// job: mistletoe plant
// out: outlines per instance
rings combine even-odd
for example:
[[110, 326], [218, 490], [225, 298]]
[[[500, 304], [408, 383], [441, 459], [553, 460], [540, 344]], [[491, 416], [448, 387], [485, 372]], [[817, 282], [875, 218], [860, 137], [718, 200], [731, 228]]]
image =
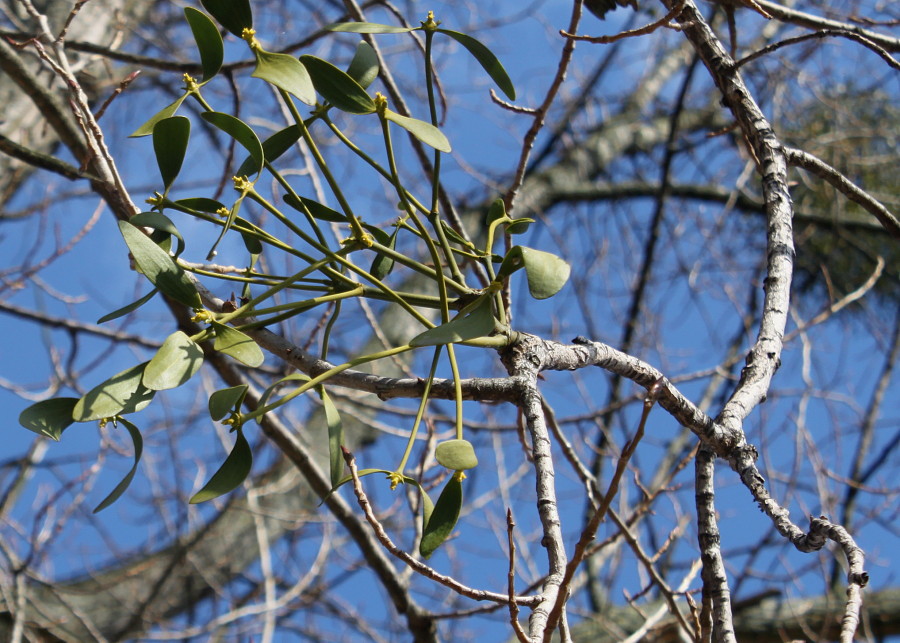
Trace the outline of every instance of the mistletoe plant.
[[[423, 32], [429, 118], [422, 120], [392, 111], [385, 96], [368, 90], [380, 71], [373, 47], [361, 41], [347, 70], [312, 55], [295, 56], [266, 50], [255, 32], [249, 0], [202, 0], [208, 14], [190, 7], [183, 10], [200, 54], [201, 79], [185, 75], [182, 95], [139, 127], [132, 136], [151, 136], [163, 187], [149, 201], [151, 209], [118, 224], [135, 266], [154, 287], [147, 295], [99, 320], [104, 323], [135, 311], [159, 293], [194, 310], [193, 320], [206, 327], [192, 336], [178, 330], [167, 337], [153, 358], [112, 376], [80, 398], [63, 397], [40, 402], [21, 412], [20, 424], [57, 441], [72, 423], [98, 422], [124, 426], [134, 442], [134, 466], [95, 510], [103, 510], [123, 494], [135, 475], [142, 452], [141, 432], [128, 417], [150, 405], [157, 392], [181, 387], [197, 373], [204, 360], [203, 343], [251, 368], [261, 366], [265, 356], [248, 333], [325, 305], [333, 306], [321, 342], [321, 359], [328, 359], [329, 334], [347, 299], [369, 298], [398, 306], [420, 324], [423, 330], [404, 344], [352, 358], [314, 377], [294, 373], [271, 384], [255, 410], [243, 412], [247, 384], [213, 392], [209, 399], [210, 418], [228, 425], [236, 435], [233, 449], [219, 469], [189, 501], [199, 503], [223, 495], [240, 485], [251, 470], [252, 454], [245, 433], [249, 423], [305, 393], [319, 396], [327, 419], [332, 484], [335, 488], [348, 481], [341, 449], [343, 440], [340, 414], [324, 387], [331, 377], [347, 369], [417, 349], [429, 349], [434, 357], [404, 453], [394, 469], [363, 469], [358, 475], [384, 473], [393, 489], [402, 484], [416, 485], [422, 493], [424, 528], [420, 551], [426, 558], [446, 539], [456, 524], [462, 502], [463, 472], [478, 465], [474, 448], [463, 436], [462, 394], [454, 344], [499, 349], [513, 341], [501, 289], [512, 274], [523, 267], [531, 296], [541, 299], [553, 296], [568, 281], [569, 265], [550, 253], [515, 245], [502, 257], [492, 251], [497, 236], [523, 231], [532, 220], [508, 218], [501, 199], [493, 203], [477, 245], [440, 215], [441, 155], [452, 150], [448, 137], [438, 128], [432, 50], [435, 37], [450, 37], [471, 54], [505, 95], [514, 100], [515, 90], [501, 63], [484, 45], [466, 34], [441, 28], [431, 13], [415, 28], [356, 22], [333, 25], [331, 31], [376, 34]], [[246, 43], [256, 62], [251, 76], [274, 87], [294, 122], [262, 141], [246, 122], [211, 105], [203, 90], [220, 72], [224, 57], [223, 36], [213, 20]], [[248, 154], [232, 178], [236, 196], [229, 205], [205, 196], [171, 200], [169, 194], [181, 171], [190, 140], [192, 120], [177, 113], [187, 99], [198, 103], [203, 121], [235, 140]], [[456, 437], [436, 445], [436, 461], [453, 472], [435, 504], [417, 481], [404, 473], [428, 401], [430, 386], [445, 350], [455, 385]], [[400, 213], [390, 234], [355, 211], [320, 149], [325, 139], [345, 146], [395, 190]], [[187, 216], [221, 228], [206, 258], [211, 261], [225, 235], [239, 234], [248, 255], [241, 275], [223, 274], [181, 260], [186, 244], [174, 221]], [[278, 158], [300, 141], [304, 142], [340, 209], [335, 210], [296, 191], [278, 168]], [[394, 135], [399, 127], [434, 150], [432, 178], [423, 196], [403, 182], [397, 168]], [[379, 163], [331, 119], [334, 109], [361, 120], [355, 131], [380, 131], [387, 163]], [[204, 303], [202, 281], [223, 280], [241, 287], [240, 302], [233, 300], [221, 310], [210, 310]], [[304, 267], [290, 276], [272, 275], [259, 267], [262, 253], [290, 255]], [[391, 274], [399, 267], [418, 273], [430, 286], [430, 292], [406, 292], [397, 288]], [[262, 228], [241, 215], [242, 205], [249, 200], [264, 209], [278, 223]], [[280, 199], [291, 211], [280, 208], [256, 188], [266, 173], [281, 187]], [[402, 234], [404, 243], [418, 245], [427, 263], [395, 249]], [[326, 224], [340, 224], [347, 238], [329, 240]], [[275, 304], [274, 297], [288, 290], [299, 300]], [[488, 277], [476, 287], [470, 284], [477, 272]]]

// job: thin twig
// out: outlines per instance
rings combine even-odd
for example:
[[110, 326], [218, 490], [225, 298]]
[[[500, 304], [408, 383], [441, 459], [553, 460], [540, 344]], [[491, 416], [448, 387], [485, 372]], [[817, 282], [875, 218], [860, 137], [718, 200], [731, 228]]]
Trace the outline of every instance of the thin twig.
[[573, 40], [584, 41], [596, 44], [608, 44], [628, 38], [650, 34], [662, 27], [670, 28], [678, 30], [680, 26], [669, 24], [682, 10], [684, 3], [682, 0], [674, 6], [664, 17], [654, 22], [639, 28], [623, 31], [614, 35], [593, 37], [593, 36], [576, 35], [560, 29], [560, 35]]
[[511, 625], [518, 639], [522, 643], [529, 643], [529, 639], [518, 621], [519, 608], [515, 598], [515, 556], [516, 550], [514, 536], [515, 523], [512, 514], [512, 510], [508, 507], [506, 516], [507, 524], [507, 536], [509, 552], [508, 583], [508, 601], [510, 620]]

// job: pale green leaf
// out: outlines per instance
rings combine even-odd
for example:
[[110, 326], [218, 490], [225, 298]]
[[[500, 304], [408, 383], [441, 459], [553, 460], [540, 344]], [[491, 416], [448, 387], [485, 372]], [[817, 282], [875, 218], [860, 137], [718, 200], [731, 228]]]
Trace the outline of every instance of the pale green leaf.
[[433, 553], [451, 534], [457, 523], [463, 499], [461, 483], [458, 476], [454, 474], [449, 479], [431, 513], [430, 519], [426, 522], [419, 550], [420, 554], [427, 560]]
[[142, 381], [143, 375], [147, 362], [125, 370], [115, 375], [94, 388], [77, 401], [71, 414], [76, 422], [84, 422], [114, 417], [119, 415], [137, 412], [149, 405], [155, 393], [143, 385]]
[[38, 402], [29, 406], [20, 413], [18, 420], [22, 426], [36, 433], [58, 441], [66, 428], [74, 422], [73, 411], [78, 401], [77, 398], [61, 397], [63, 398], [54, 398]]
[[347, 22], [333, 24], [328, 27], [329, 31], [340, 32], [376, 34], [391, 34], [406, 33], [421, 29], [421, 27], [400, 27], [382, 24], [365, 22]]
[[347, 70], [347, 74], [357, 81], [360, 86], [367, 89], [377, 77], [379, 70], [379, 65], [377, 56], [372, 46], [364, 41], [360, 41], [357, 46], [354, 56]]
[[256, 52], [256, 66], [252, 76], [264, 80], [296, 97], [300, 101], [308, 105], [316, 105], [316, 100], [315, 88], [306, 67], [294, 56], [287, 54], [268, 52], [259, 48]]
[[216, 336], [214, 344], [214, 349], [228, 355], [250, 367], [259, 367], [264, 361], [264, 355], [258, 345], [248, 336], [242, 332], [232, 327], [216, 322], [211, 322]]
[[199, 370], [203, 362], [203, 350], [182, 331], [176, 331], [169, 336], [148, 364], [143, 375], [143, 384], [150, 390], [163, 390], [175, 388], [184, 384]]
[[174, 115], [177, 110], [188, 95], [189, 94], [185, 93], [175, 101], [155, 114], [128, 137], [142, 137], [152, 134], [155, 125], [159, 122]]
[[467, 315], [463, 317], [458, 317], [446, 323], [426, 331], [415, 337], [409, 342], [410, 346], [419, 347], [454, 343], [486, 336], [494, 330], [495, 325], [490, 296], [484, 296], [478, 306]]
[[344, 470], [344, 460], [341, 448], [344, 442], [342, 421], [338, 410], [323, 387], [320, 392], [325, 414], [328, 431], [328, 439], [330, 462], [330, 474], [332, 486], [336, 487], [342, 478]]
[[214, 421], [220, 421], [234, 410], [238, 410], [248, 390], [248, 384], [240, 385], [216, 391], [211, 394], [208, 402], [209, 414]]
[[515, 100], [516, 94], [514, 86], [507, 73], [498, 59], [488, 48], [475, 38], [459, 32], [437, 28], [438, 33], [442, 33], [457, 41], [471, 53], [496, 84], [510, 100]]
[[403, 116], [389, 109], [385, 109], [385, 116], [386, 119], [398, 125], [412, 134], [415, 138], [439, 151], [447, 153], [451, 152], [451, 146], [449, 141], [443, 133], [436, 127], [430, 124], [420, 120]]
[[202, 304], [196, 288], [181, 267], [177, 265], [172, 257], [149, 238], [144, 232], [127, 221], [119, 221], [118, 226], [139, 269], [158, 289], [171, 298], [193, 308], [201, 308]]
[[478, 461], [473, 446], [469, 441], [462, 439], [453, 439], [442, 442], [438, 444], [435, 450], [435, 457], [438, 463], [447, 468], [455, 471], [471, 469], [477, 467]]
[[146, 295], [137, 300], [98, 319], [97, 324], [101, 324], [118, 318], [127, 315], [140, 307], [152, 299], [159, 290], [155, 288]]
[[311, 55], [302, 55], [299, 60], [305, 66], [311, 78], [316, 91], [335, 107], [343, 111], [354, 114], [369, 114], [375, 112], [375, 103], [362, 86], [347, 73], [326, 61]]

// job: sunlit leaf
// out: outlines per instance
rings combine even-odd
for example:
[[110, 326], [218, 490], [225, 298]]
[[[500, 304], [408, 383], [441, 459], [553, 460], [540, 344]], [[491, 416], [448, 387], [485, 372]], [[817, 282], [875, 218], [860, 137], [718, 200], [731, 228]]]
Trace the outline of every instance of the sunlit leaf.
[[240, 385], [216, 391], [211, 394], [208, 402], [209, 414], [214, 421], [220, 421], [233, 411], [238, 409], [244, 398], [249, 388], [246, 384]]
[[357, 46], [354, 56], [347, 70], [347, 74], [355, 80], [363, 88], [368, 88], [378, 75], [379, 67], [377, 56], [372, 46], [364, 41], [360, 41]]
[[150, 390], [163, 390], [175, 388], [184, 384], [199, 370], [203, 362], [203, 350], [182, 331], [176, 331], [169, 336], [148, 364], [143, 375], [143, 384]]
[[458, 475], [454, 474], [449, 479], [435, 505], [429, 519], [425, 525], [423, 536], [420, 544], [419, 551], [424, 558], [428, 559], [433, 553], [451, 534], [457, 523], [463, 499], [461, 482]]
[[316, 100], [315, 88], [306, 67], [294, 56], [287, 54], [268, 52], [259, 48], [256, 52], [256, 66], [252, 76], [264, 80], [289, 93], [307, 105], [316, 105]]
[[331, 399], [323, 388], [320, 392], [328, 429], [328, 439], [330, 462], [330, 471], [331, 483], [334, 488], [342, 479], [344, 469], [344, 460], [341, 448], [344, 442], [342, 421], [338, 410]]
[[347, 221], [347, 217], [342, 214], [315, 201], [304, 197], [299, 197], [299, 200], [290, 194], [286, 194], [283, 201], [299, 212], [304, 212], [304, 206], [315, 219], [330, 222], [335, 222], [339, 223]]
[[229, 114], [220, 112], [204, 112], [200, 115], [208, 122], [225, 132], [240, 143], [249, 153], [253, 161], [252, 171], [245, 176], [257, 175], [262, 169], [265, 157], [261, 143], [253, 130], [245, 123], [239, 119]]
[[453, 439], [442, 442], [435, 447], [435, 457], [438, 463], [447, 468], [455, 471], [471, 469], [477, 467], [478, 461], [473, 446], [469, 441], [462, 439]]
[[504, 278], [523, 267], [525, 267], [530, 294], [537, 299], [546, 299], [557, 293], [568, 281], [571, 269], [568, 263], [554, 254], [522, 246], [514, 246], [507, 254], [502, 263], [498, 272], [498, 278]]
[[347, 73], [326, 61], [311, 55], [303, 55], [299, 59], [308, 71], [317, 92], [333, 105], [343, 111], [355, 114], [368, 114], [375, 112], [375, 103], [362, 86]]
[[101, 324], [119, 318], [128, 314], [142, 306], [153, 298], [159, 289], [155, 288], [148, 293], [148, 294], [133, 302], [104, 316], [97, 320], [97, 324]]
[[249, 0], [201, 0], [202, 6], [224, 27], [235, 36], [241, 37], [244, 28], [253, 28], [253, 18]]
[[214, 344], [214, 349], [228, 355], [250, 367], [258, 367], [264, 362], [264, 355], [258, 345], [248, 336], [235, 328], [216, 322], [211, 323], [215, 332], [216, 338]]
[[506, 96], [511, 100], [515, 100], [516, 94], [514, 86], [507, 73], [498, 59], [485, 45], [469, 35], [454, 31], [442, 29], [437, 29], [438, 33], [442, 33], [457, 41], [470, 52]]
[[143, 375], [147, 362], [125, 370], [115, 375], [94, 388], [77, 401], [71, 413], [75, 421], [84, 422], [109, 418], [119, 415], [137, 412], [149, 405], [155, 393], [143, 385], [142, 381]]
[[203, 74], [201, 83], [205, 83], [214, 77], [221, 68], [224, 57], [224, 48], [222, 38], [216, 25], [203, 13], [191, 7], [186, 7], [184, 11], [186, 19], [190, 26], [200, 55]]
[[145, 276], [163, 293], [173, 299], [193, 308], [201, 308], [202, 304], [196, 288], [181, 267], [177, 265], [172, 257], [149, 238], [138, 228], [126, 221], [118, 221], [119, 228], [138, 267]]
[[201, 490], [196, 493], [190, 500], [190, 504], [196, 504], [216, 498], [237, 488], [246, 478], [252, 468], [252, 452], [249, 444], [240, 429], [238, 429], [235, 444], [230, 454], [218, 470]]
[[73, 411], [79, 399], [63, 397], [49, 399], [33, 404], [22, 411], [19, 416], [18, 421], [24, 427], [36, 433], [58, 441], [64, 430], [75, 421], [73, 417]]
[[172, 117], [185, 99], [188, 94], [184, 94], [175, 101], [155, 114], [128, 137], [142, 137], [152, 134], [154, 128], [157, 123], [167, 118]]
[[426, 331], [410, 340], [409, 344], [416, 347], [454, 343], [486, 336], [494, 330], [495, 322], [493, 315], [490, 296], [484, 296], [478, 306], [466, 316], [456, 318], [446, 323]]
[[329, 26], [328, 30], [336, 32], [364, 33], [371, 34], [389, 34], [406, 33], [421, 29], [421, 27], [400, 27], [382, 24], [365, 22], [348, 22], [344, 23], [337, 23]]
[[450, 142], [442, 132], [436, 127], [430, 124], [420, 120], [403, 116], [389, 109], [385, 109], [385, 116], [386, 119], [398, 125], [409, 132], [419, 140], [424, 143], [442, 152], [449, 153], [451, 150]]
[[113, 490], [92, 512], [97, 513], [114, 503], [127, 489], [131, 483], [136, 473], [142, 455], [143, 445], [143, 441], [140, 432], [136, 426], [124, 418], [116, 418], [116, 424], [122, 424], [128, 431], [132, 439], [134, 447], [134, 464], [126, 475]]

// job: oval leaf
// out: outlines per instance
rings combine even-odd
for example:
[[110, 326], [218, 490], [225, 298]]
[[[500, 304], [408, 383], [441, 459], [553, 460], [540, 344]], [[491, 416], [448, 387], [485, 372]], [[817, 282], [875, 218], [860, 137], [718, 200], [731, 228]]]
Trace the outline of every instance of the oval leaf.
[[426, 523], [419, 549], [420, 553], [427, 560], [432, 554], [451, 534], [458, 520], [463, 498], [461, 484], [458, 475], [454, 474], [449, 479], [431, 513], [430, 519]]
[[211, 418], [215, 421], [219, 421], [234, 410], [238, 410], [248, 390], [248, 385], [244, 384], [216, 391], [210, 395], [208, 407]]
[[32, 404], [21, 412], [18, 419], [21, 426], [36, 433], [58, 441], [63, 431], [74, 422], [73, 411], [78, 401], [78, 398], [53, 398]]
[[182, 331], [176, 331], [167, 338], [145, 369], [142, 382], [150, 390], [163, 390], [175, 388], [185, 383], [199, 370], [203, 362], [203, 350]]
[[288, 54], [268, 52], [261, 49], [256, 49], [256, 66], [252, 76], [264, 80], [293, 95], [302, 102], [308, 105], [316, 105], [315, 88], [306, 67], [296, 58]]
[[138, 267], [145, 276], [163, 293], [173, 299], [193, 308], [201, 308], [202, 304], [196, 288], [181, 267], [177, 265], [172, 257], [157, 245], [138, 228], [126, 221], [118, 221], [119, 228]]
[[190, 120], [182, 116], [172, 116], [156, 123], [153, 129], [153, 146], [165, 190], [168, 191], [181, 169], [190, 136]]
[[328, 27], [329, 31], [340, 32], [378, 34], [386, 34], [407, 33], [416, 30], [421, 29], [421, 27], [400, 27], [382, 24], [365, 22], [349, 22], [345, 23], [336, 23]]
[[264, 356], [258, 345], [248, 336], [235, 328], [216, 322], [211, 323], [215, 332], [216, 338], [214, 344], [214, 349], [228, 355], [250, 367], [258, 367], [264, 362]]
[[[372, 263], [368, 272], [378, 280], [382, 280], [389, 275], [394, 266], [394, 260], [386, 255], [378, 253]], [[375, 237], [379, 243], [391, 249], [395, 249], [397, 237], [400, 229], [398, 225], [390, 236], [387, 233], [379, 228], [367, 228]]]
[[126, 475], [113, 490], [92, 512], [97, 513], [114, 503], [127, 489], [131, 483], [137, 471], [138, 465], [142, 455], [143, 441], [140, 432], [136, 426], [124, 418], [117, 418], [116, 423], [124, 425], [128, 431], [132, 439], [134, 446], [134, 463], [130, 470]]
[[80, 398], [73, 408], [72, 415], [75, 421], [84, 422], [114, 417], [118, 415], [132, 413], [139, 411], [146, 407], [154, 396], [155, 392], [145, 387], [142, 382], [143, 374], [148, 362], [146, 362], [120, 372], [99, 385]]
[[129, 222], [138, 227], [148, 227], [160, 231], [177, 238], [178, 242], [177, 248], [175, 254], [176, 258], [184, 250], [185, 246], [183, 237], [174, 224], [168, 217], [159, 212], [143, 212], [135, 215], [129, 219]]
[[217, 27], [210, 18], [203, 13], [191, 7], [186, 7], [184, 11], [186, 19], [190, 26], [200, 55], [203, 74], [201, 84], [206, 83], [216, 75], [222, 66], [224, 55], [224, 48], [222, 38]]
[[186, 93], [171, 104], [158, 112], [132, 133], [128, 137], [142, 137], [152, 134], [155, 125], [160, 121], [173, 116], [188, 94]]
[[454, 439], [442, 442], [438, 444], [435, 450], [435, 457], [439, 464], [451, 470], [458, 471], [471, 469], [477, 467], [478, 461], [473, 446], [469, 441], [462, 439]]
[[454, 31], [442, 29], [437, 29], [437, 31], [451, 37], [462, 45], [470, 52], [506, 96], [511, 100], [515, 100], [516, 96], [514, 85], [497, 57], [484, 45], [479, 41], [466, 34]]
[[326, 61], [311, 55], [304, 55], [299, 59], [309, 73], [316, 91], [334, 106], [343, 111], [354, 114], [368, 114], [375, 112], [375, 103], [362, 86], [347, 73]]
[[449, 141], [443, 133], [436, 127], [423, 121], [403, 116], [389, 109], [385, 109], [385, 119], [393, 122], [409, 132], [419, 140], [424, 143], [442, 152], [448, 153], [452, 150]]
[[213, 499], [231, 491], [240, 485], [246, 478], [252, 468], [252, 451], [242, 431], [238, 428], [235, 445], [227, 458], [218, 470], [201, 490], [196, 493], [190, 500], [190, 504], [196, 504]]
[[351, 77], [363, 88], [368, 88], [374, 81], [378, 74], [379, 70], [379, 65], [376, 53], [371, 45], [364, 41], [360, 41], [358, 45], [353, 58], [347, 70], [347, 74]]
[[554, 254], [522, 246], [522, 258], [526, 272], [530, 294], [536, 299], [546, 299], [556, 294], [568, 281], [571, 269], [568, 263]]
[[485, 336], [491, 333], [495, 326], [491, 303], [491, 296], [483, 296], [477, 307], [469, 314], [464, 317], [457, 317], [449, 322], [428, 330], [410, 340], [409, 345], [416, 347], [455, 343]]
[[223, 131], [236, 140], [249, 152], [253, 162], [252, 171], [247, 176], [258, 175], [263, 166], [265, 157], [262, 146], [257, 136], [247, 124], [232, 115], [220, 112], [205, 112], [200, 115], [207, 121]]
[[231, 33], [240, 38], [244, 28], [252, 28], [253, 20], [249, 0], [201, 0], [202, 6], [224, 27]]
[[[200, 212], [211, 213], [215, 213], [226, 206], [217, 200], [200, 197], [196, 198], [191, 198], [181, 199], [174, 202], [179, 206]], [[247, 175], [247, 172], [239, 174], [239, 176]]]

